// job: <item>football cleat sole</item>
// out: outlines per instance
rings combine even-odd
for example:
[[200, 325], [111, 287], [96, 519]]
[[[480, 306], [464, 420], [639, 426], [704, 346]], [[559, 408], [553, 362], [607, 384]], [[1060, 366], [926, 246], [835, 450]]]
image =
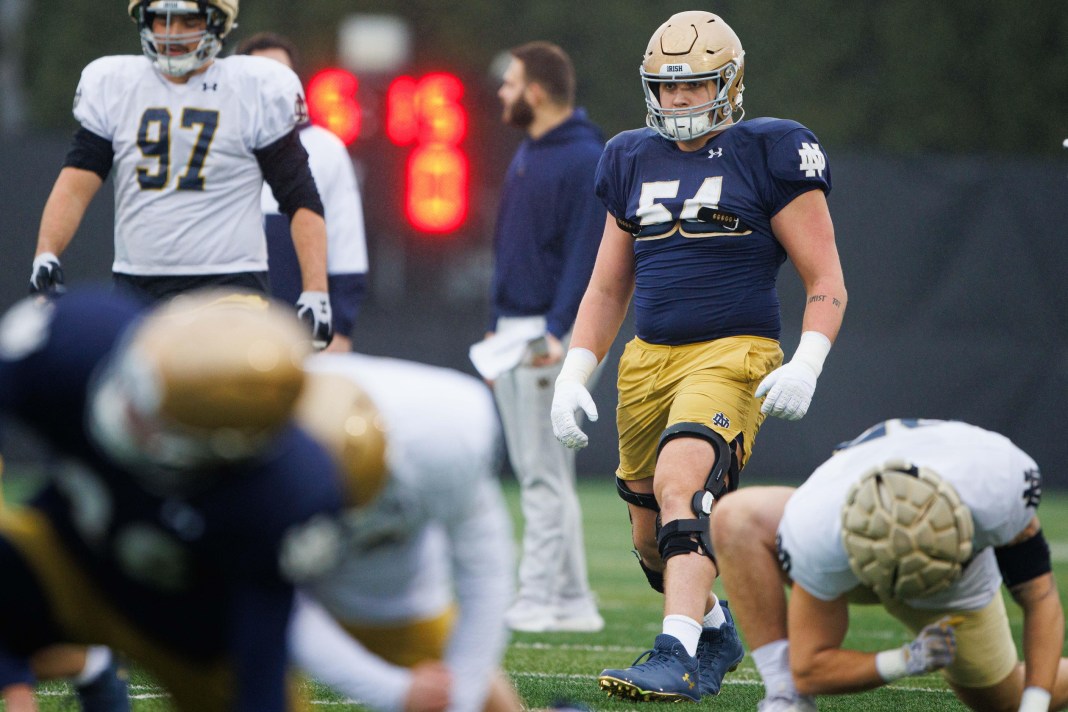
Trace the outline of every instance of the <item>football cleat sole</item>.
[[699, 701], [685, 694], [648, 690], [644, 690], [630, 682], [612, 677], [600, 677], [598, 681], [599, 687], [607, 693], [609, 697], [638, 702], [661, 702], [671, 703], [686, 702], [695, 703]]

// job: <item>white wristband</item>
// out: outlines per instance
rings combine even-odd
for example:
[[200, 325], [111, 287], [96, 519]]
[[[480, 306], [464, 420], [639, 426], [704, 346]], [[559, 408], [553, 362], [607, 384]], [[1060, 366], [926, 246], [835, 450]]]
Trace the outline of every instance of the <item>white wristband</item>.
[[885, 682], [892, 682], [908, 675], [905, 648], [899, 648], [891, 650], [883, 651], [877, 654], [875, 660], [875, 665], [878, 673]]
[[831, 347], [830, 339], [822, 333], [817, 331], [804, 331], [801, 336], [800, 341], [791, 361], [799, 361], [810, 367], [817, 377], [821, 374], [824, 362]]
[[566, 381], [576, 381], [584, 386], [598, 363], [598, 359], [591, 350], [579, 347], [569, 349], [561, 367], [557, 382]]
[[1048, 712], [1051, 699], [1051, 693], [1043, 688], [1035, 686], [1029, 686], [1023, 692], [1018, 712]]

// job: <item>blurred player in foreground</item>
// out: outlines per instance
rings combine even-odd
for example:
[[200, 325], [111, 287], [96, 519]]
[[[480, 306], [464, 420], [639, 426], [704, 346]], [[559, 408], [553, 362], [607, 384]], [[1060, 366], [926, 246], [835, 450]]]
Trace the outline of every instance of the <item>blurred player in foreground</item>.
[[267, 292], [267, 253], [259, 200], [264, 180], [271, 186], [289, 220], [301, 269], [302, 290], [295, 305], [322, 348], [330, 341], [332, 324], [326, 272], [327, 240], [323, 207], [295, 126], [307, 118], [305, 97], [298, 76], [277, 62], [243, 56], [217, 57], [238, 16], [238, 0], [129, 0], [126, 11], [137, 24], [144, 56], [110, 56], [97, 59], [83, 69], [75, 96], [73, 113], [80, 126], [42, 213], [30, 282], [31, 292], [55, 292], [64, 289], [60, 258], [71, 242], [88, 206], [110, 174], [114, 185], [115, 213], [113, 279], [117, 285], [157, 300], [205, 286], [225, 286]]
[[287, 631], [295, 585], [334, 565], [341, 494], [335, 467], [325, 450], [290, 421], [305, 379], [303, 361], [310, 349], [309, 337], [291, 311], [255, 297], [220, 298], [218, 293], [184, 295], [146, 314], [140, 304], [115, 293], [93, 290], [69, 294], [55, 302], [22, 301], [0, 319], [0, 410], [37, 432], [56, 457], [45, 488], [27, 506], [6, 508], [0, 515], [0, 651], [25, 657], [57, 643], [106, 644], [144, 666], [169, 690], [177, 709], [199, 712], [287, 712], [301, 707], [295, 686], [287, 688]]
[[492, 397], [483, 383], [457, 372], [404, 361], [353, 354], [321, 354], [308, 361], [308, 388], [298, 407], [299, 422], [338, 456], [343, 472], [359, 485], [348, 487], [342, 565], [306, 590], [365, 647], [337, 639], [323, 614], [302, 606], [293, 622], [292, 641], [295, 660], [320, 680], [378, 710], [417, 712], [519, 712], [521, 705], [513, 687], [500, 669], [507, 638], [504, 616], [512, 594], [512, 526], [495, 477], [502, 449]]
[[[334, 336], [326, 350], [345, 352], [352, 350], [351, 336], [359, 308], [365, 295], [368, 260], [362, 204], [352, 159], [345, 144], [328, 129], [305, 121], [297, 125], [301, 142], [308, 154], [310, 169], [323, 204], [327, 235], [327, 275]], [[293, 302], [299, 298], [301, 287], [299, 256], [295, 250], [288, 216], [282, 213], [271, 186], [265, 182], [261, 199], [268, 250], [268, 262], [271, 294], [282, 301]], [[297, 71], [297, 51], [290, 39], [274, 33], [262, 32], [243, 40], [237, 50], [238, 54], [264, 57], [275, 60]]]
[[[740, 39], [722, 18], [706, 11], [673, 14], [650, 38], [639, 70], [647, 108], [647, 128], [623, 132], [608, 141], [596, 172], [596, 192], [609, 210], [594, 270], [577, 315], [570, 347], [556, 382], [552, 414], [555, 435], [569, 447], [582, 448], [589, 441], [575, 420], [577, 408], [596, 420], [597, 410], [587, 387], [590, 374], [608, 352], [633, 301], [636, 336], [627, 345], [619, 362], [617, 420], [619, 439], [618, 493], [627, 503], [634, 547], [649, 585], [664, 594], [664, 621], [646, 660], [600, 673], [599, 685], [610, 694], [632, 700], [692, 700], [718, 693], [725, 673], [739, 665], [744, 653], [728, 609], [711, 593], [717, 572], [708, 519], [714, 501], [737, 487], [766, 415], [797, 421], [808, 412], [825, 359], [844, 319], [846, 292], [827, 200], [832, 181], [825, 154], [813, 132], [795, 121], [771, 118], [741, 119], [745, 59]], [[806, 289], [801, 340], [791, 360], [783, 364], [777, 273], [789, 257]]]
[[[1036, 514], [1041, 494], [1041, 476], [1035, 462], [1003, 436], [958, 421], [892, 420], [874, 426], [853, 441], [844, 444], [799, 487], [748, 487], [718, 503], [712, 521], [722, 579], [767, 690], [761, 712], [805, 712], [817, 709], [812, 695], [846, 693], [870, 689], [904, 677], [940, 669], [959, 699], [974, 710], [1037, 712], [1068, 707], [1068, 659], [1063, 659], [1064, 614], [1051, 570], [1050, 553]], [[917, 637], [900, 648], [871, 653], [840, 648], [849, 625], [849, 603], [880, 603]], [[1002, 580], [1024, 612], [1024, 664], [1019, 664], [1000, 590]], [[792, 586], [788, 607], [782, 584]]]

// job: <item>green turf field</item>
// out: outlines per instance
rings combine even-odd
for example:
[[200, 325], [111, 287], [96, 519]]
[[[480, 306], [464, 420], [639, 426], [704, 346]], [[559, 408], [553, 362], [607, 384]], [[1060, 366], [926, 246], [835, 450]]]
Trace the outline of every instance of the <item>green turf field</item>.
[[[559, 699], [576, 700], [596, 710], [617, 710], [634, 707], [634, 703], [609, 700], [596, 687], [596, 675], [602, 668], [627, 666], [650, 644], [660, 629], [661, 603], [659, 595], [649, 589], [630, 551], [628, 523], [624, 504], [617, 498], [610, 482], [583, 482], [581, 486], [590, 574], [607, 626], [598, 634], [514, 634], [504, 664], [529, 708], [544, 707]], [[819, 709], [864, 712], [900, 712], [904, 710], [963, 710], [938, 675], [910, 678], [878, 691], [852, 696], [819, 698]], [[880, 650], [905, 643], [908, 636], [887, 614], [874, 607], [854, 607], [851, 612], [851, 632], [845, 644], [859, 649]], [[706, 699], [698, 707], [719, 710], [754, 710], [764, 691], [748, 656], [737, 671], [727, 676], [721, 695]], [[1068, 494], [1046, 493], [1040, 511], [1061, 581], [1062, 601], [1068, 577]], [[165, 693], [144, 676], [134, 670], [131, 690], [134, 712], [161, 712], [171, 709]], [[38, 699], [42, 711], [77, 710], [77, 703], [62, 683], [42, 686]], [[312, 691], [316, 709], [357, 710], [361, 708], [316, 685]], [[509, 481], [505, 487], [519, 533], [520, 523], [515, 484]], [[1008, 602], [1014, 632], [1019, 646], [1019, 608]]]

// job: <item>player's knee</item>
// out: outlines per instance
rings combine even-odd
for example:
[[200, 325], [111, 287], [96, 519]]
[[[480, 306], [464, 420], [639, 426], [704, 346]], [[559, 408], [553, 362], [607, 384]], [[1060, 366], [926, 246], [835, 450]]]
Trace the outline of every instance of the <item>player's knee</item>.
[[716, 503], [711, 514], [711, 531], [713, 539], [721, 551], [732, 542], [741, 542], [751, 537], [757, 522], [757, 505], [750, 497], [746, 497], [744, 491], [734, 493], [729, 497], [725, 497]]

